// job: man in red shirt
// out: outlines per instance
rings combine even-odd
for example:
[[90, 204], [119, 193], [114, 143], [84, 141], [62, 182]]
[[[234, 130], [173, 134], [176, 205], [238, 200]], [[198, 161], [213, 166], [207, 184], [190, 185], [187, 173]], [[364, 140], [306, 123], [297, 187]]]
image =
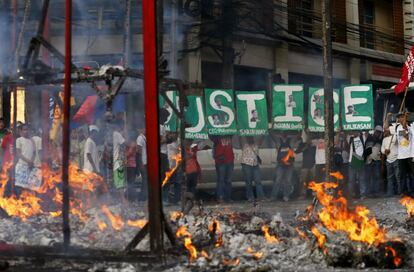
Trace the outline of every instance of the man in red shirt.
[[232, 144], [232, 136], [210, 136], [210, 139], [214, 142], [213, 155], [216, 169], [217, 179], [216, 197], [219, 202], [231, 202], [232, 181], [232, 177], [234, 166], [234, 156]]

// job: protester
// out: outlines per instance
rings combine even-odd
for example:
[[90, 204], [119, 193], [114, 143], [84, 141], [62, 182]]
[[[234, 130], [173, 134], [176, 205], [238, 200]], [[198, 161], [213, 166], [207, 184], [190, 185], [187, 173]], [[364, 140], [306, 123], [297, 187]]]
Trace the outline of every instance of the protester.
[[213, 142], [213, 157], [215, 161], [215, 165], [217, 177], [216, 197], [219, 202], [231, 202], [232, 184], [232, 178], [234, 167], [234, 156], [232, 142], [232, 136], [210, 136], [210, 138]]
[[36, 147], [34, 141], [30, 138], [28, 126], [24, 124], [20, 127], [21, 136], [16, 141], [16, 153], [18, 160], [15, 169], [15, 180], [16, 192], [18, 196], [21, 188], [32, 190], [40, 189], [40, 180], [31, 178], [34, 167], [34, 163], [36, 151]]
[[136, 159], [137, 149], [137, 145], [135, 141], [134, 140], [134, 136], [135, 136], [133, 132], [129, 132], [128, 135], [128, 139], [126, 143], [125, 153], [126, 159], [126, 179], [127, 183], [126, 187], [127, 189], [125, 195], [128, 200], [132, 200], [133, 198], [133, 190], [137, 175]]
[[292, 179], [294, 168], [293, 164], [294, 162], [294, 153], [290, 145], [290, 141], [285, 132], [282, 132], [278, 145], [276, 137], [272, 134], [270, 134], [277, 147], [277, 163], [274, 183], [272, 189], [271, 196], [272, 200], [277, 200], [281, 192], [282, 193], [284, 201], [289, 201], [292, 194], [294, 190]]
[[367, 197], [367, 184], [365, 178], [364, 166], [365, 162], [364, 157], [364, 151], [365, 139], [363, 134], [359, 132], [356, 132], [351, 135], [349, 146], [350, 144], [349, 173], [349, 192], [350, 196], [357, 197], [359, 196], [363, 199]]
[[[181, 186], [182, 172], [180, 168], [177, 168], [174, 172], [167, 183], [163, 188], [163, 198], [164, 204], [170, 204], [179, 202], [181, 195]], [[175, 168], [177, 165], [177, 158], [180, 158], [181, 154], [180, 153], [180, 142], [178, 138], [178, 133], [174, 132], [167, 132], [167, 142], [168, 142], [167, 146], [168, 162], [171, 169]], [[174, 191], [170, 194], [171, 189]]]
[[302, 153], [302, 167], [300, 171], [300, 182], [298, 192], [299, 197], [303, 198], [311, 196], [311, 192], [308, 188], [309, 182], [313, 180], [313, 177], [315, 164], [316, 146], [312, 142], [312, 138], [309, 132], [309, 130], [305, 130], [302, 136], [301, 141], [299, 145], [295, 151], [296, 154]]
[[[259, 155], [259, 146], [261, 145], [263, 138], [257, 139], [257, 143], [255, 137], [240, 137], [240, 140], [242, 148], [242, 152], [241, 163], [243, 175], [246, 185], [246, 197], [248, 201], [260, 200], [264, 200], [264, 194], [263, 187], [261, 181], [261, 171], [260, 169], [261, 159]], [[253, 181], [255, 186], [256, 198], [253, 192]]]
[[42, 144], [42, 138], [40, 137], [41, 133], [41, 130], [32, 129], [32, 135], [31, 139], [32, 139], [35, 145], [35, 152], [34, 167], [38, 168], [39, 169], [41, 168], [41, 164]]
[[122, 136], [123, 130], [123, 124], [119, 123], [115, 123], [115, 129], [113, 133], [113, 175], [114, 189], [119, 190], [124, 189], [126, 184], [125, 153], [125, 145], [126, 141], [123, 135]]
[[346, 134], [342, 131], [335, 135], [334, 144], [334, 171], [339, 171], [343, 176], [343, 180], [341, 180], [339, 185], [339, 189], [349, 195], [348, 189], [349, 189], [348, 183], [349, 183], [348, 179], [349, 169], [349, 141], [347, 141]]
[[138, 167], [141, 174], [142, 182], [141, 190], [139, 198], [140, 201], [146, 201], [148, 196], [148, 183], [147, 176], [148, 178], [147, 171], [147, 150], [146, 133], [145, 128], [144, 128], [137, 138], [136, 142], [137, 144], [137, 152], [139, 161], [138, 162]]
[[[4, 120], [1, 116], [0, 119], [0, 142], [1, 144], [4, 138], [8, 133], [8, 131], [5, 124]], [[3, 165], [3, 161], [2, 161], [4, 154], [4, 150], [2, 149], [0, 149], [0, 167], [4, 166]]]
[[397, 156], [399, 167], [399, 171], [398, 190], [398, 194], [402, 193], [407, 194], [414, 190], [411, 187], [409, 182], [410, 178], [410, 174], [413, 175], [414, 173], [413, 154], [412, 150], [413, 140], [413, 133], [412, 129], [409, 125], [407, 119], [407, 113], [398, 113], [397, 116], [397, 122], [394, 126], [390, 127], [391, 134], [395, 134], [397, 139], [398, 147], [398, 156]]
[[89, 127], [89, 137], [86, 139], [84, 147], [83, 160], [84, 164], [83, 165], [83, 170], [88, 172], [99, 173], [100, 173], [99, 164], [99, 154], [96, 142], [98, 137], [99, 130], [97, 126], [96, 125], [92, 125], [90, 126]]
[[398, 155], [398, 150], [397, 141], [395, 135], [391, 135], [389, 128], [384, 129], [384, 137], [381, 148], [381, 153], [386, 156], [386, 165], [387, 179], [386, 177], [387, 185], [386, 191], [388, 197], [394, 195], [398, 190], [398, 185], [399, 167], [397, 159]]
[[315, 170], [314, 175], [315, 181], [320, 182], [326, 181], [325, 180], [325, 166], [326, 162], [325, 147], [325, 140], [324, 138], [314, 139], [314, 143], [316, 147], [315, 156]]
[[192, 193], [195, 197], [198, 182], [201, 178], [201, 168], [197, 159], [197, 155], [198, 151], [210, 149], [210, 147], [203, 142], [197, 144], [192, 142], [193, 140], [188, 139], [185, 141], [186, 155], [186, 165], [185, 169], [187, 177], [187, 192]]
[[81, 170], [82, 168], [83, 170], [85, 161], [84, 160], [84, 149], [86, 145], [86, 141], [83, 127], [81, 127], [76, 129], [71, 133], [70, 154], [70, 158], [71, 162], [75, 163]]
[[365, 178], [368, 188], [368, 193], [374, 196], [378, 196], [383, 190], [383, 183], [381, 177], [381, 156], [380, 152], [381, 148], [383, 130], [382, 126], [376, 126], [373, 134], [368, 134], [365, 144], [364, 156], [365, 158]]
[[168, 151], [167, 146], [168, 142], [166, 129], [165, 124], [169, 116], [169, 112], [164, 108], [161, 108], [159, 114], [159, 122], [160, 148], [160, 172], [161, 174], [160, 179], [161, 183], [165, 178], [165, 174], [169, 169]]

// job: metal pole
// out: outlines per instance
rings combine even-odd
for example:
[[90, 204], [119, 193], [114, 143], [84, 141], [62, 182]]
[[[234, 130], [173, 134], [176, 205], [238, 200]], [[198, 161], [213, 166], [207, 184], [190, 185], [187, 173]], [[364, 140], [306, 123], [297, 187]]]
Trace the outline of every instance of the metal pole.
[[64, 244], [64, 248], [68, 249], [70, 245], [70, 236], [69, 213], [70, 206], [69, 205], [69, 177], [68, 173], [70, 142], [70, 133], [69, 129], [70, 123], [70, 109], [71, 87], [71, 76], [72, 68], [71, 64], [72, 52], [71, 44], [72, 40], [72, 29], [71, 25], [72, 19], [72, 0], [66, 0], [65, 5], [65, 63], [64, 74], [65, 74], [64, 83], [63, 116], [63, 123], [62, 128], [63, 132], [62, 147], [62, 185], [63, 199], [62, 210], [63, 226]]
[[171, 18], [170, 41], [170, 76], [173, 78], [177, 78], [177, 40], [176, 42], [177, 34], [177, 21], [178, 13], [177, 4], [177, 0], [173, 0], [171, 4], [172, 6]]
[[143, 31], [144, 65], [144, 79], [145, 101], [146, 122], [148, 166], [148, 184], [149, 195], [148, 202], [150, 243], [151, 251], [158, 254], [162, 252], [163, 248], [162, 208], [161, 203], [160, 165], [160, 157], [159, 153], [160, 147], [159, 135], [158, 108], [158, 52], [159, 40], [157, 41], [157, 8], [160, 1], [148, 0], [142, 0]]
[[130, 37], [131, 33], [130, 24], [131, 4], [131, 0], [127, 0], [126, 2], [125, 11], [124, 33], [124, 67], [128, 67], [129, 64], [130, 66], [130, 57], [131, 51], [130, 49], [131, 45], [130, 41], [131, 41]]
[[323, 48], [323, 61], [324, 83], [324, 96], [325, 118], [325, 133], [324, 135], [326, 147], [325, 148], [326, 163], [325, 170], [325, 176], [328, 181], [333, 168], [334, 146], [334, 136], [333, 101], [332, 76], [332, 50], [331, 27], [331, 0], [324, 0], [322, 6], [322, 30], [323, 38], [322, 36]]

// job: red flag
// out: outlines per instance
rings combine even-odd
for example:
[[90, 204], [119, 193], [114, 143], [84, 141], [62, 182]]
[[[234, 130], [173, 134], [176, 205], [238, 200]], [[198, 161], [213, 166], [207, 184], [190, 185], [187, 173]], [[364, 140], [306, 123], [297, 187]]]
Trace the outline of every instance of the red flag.
[[414, 69], [414, 46], [413, 46], [410, 51], [404, 64], [403, 68], [402, 75], [399, 82], [394, 89], [394, 93], [397, 95], [403, 92], [404, 92], [405, 88], [409, 85]]
[[75, 122], [81, 122], [89, 125], [93, 123], [94, 119], [95, 112], [97, 100], [97, 96], [88, 96], [77, 112], [73, 118], [74, 123]]

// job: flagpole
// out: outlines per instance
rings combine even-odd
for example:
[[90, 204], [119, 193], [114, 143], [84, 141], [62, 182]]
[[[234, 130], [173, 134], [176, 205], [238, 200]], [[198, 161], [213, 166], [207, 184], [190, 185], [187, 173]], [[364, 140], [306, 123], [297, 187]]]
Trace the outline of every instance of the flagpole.
[[405, 102], [408, 90], [408, 85], [405, 89], [404, 96], [400, 106], [399, 113], [401, 113], [405, 105]]

